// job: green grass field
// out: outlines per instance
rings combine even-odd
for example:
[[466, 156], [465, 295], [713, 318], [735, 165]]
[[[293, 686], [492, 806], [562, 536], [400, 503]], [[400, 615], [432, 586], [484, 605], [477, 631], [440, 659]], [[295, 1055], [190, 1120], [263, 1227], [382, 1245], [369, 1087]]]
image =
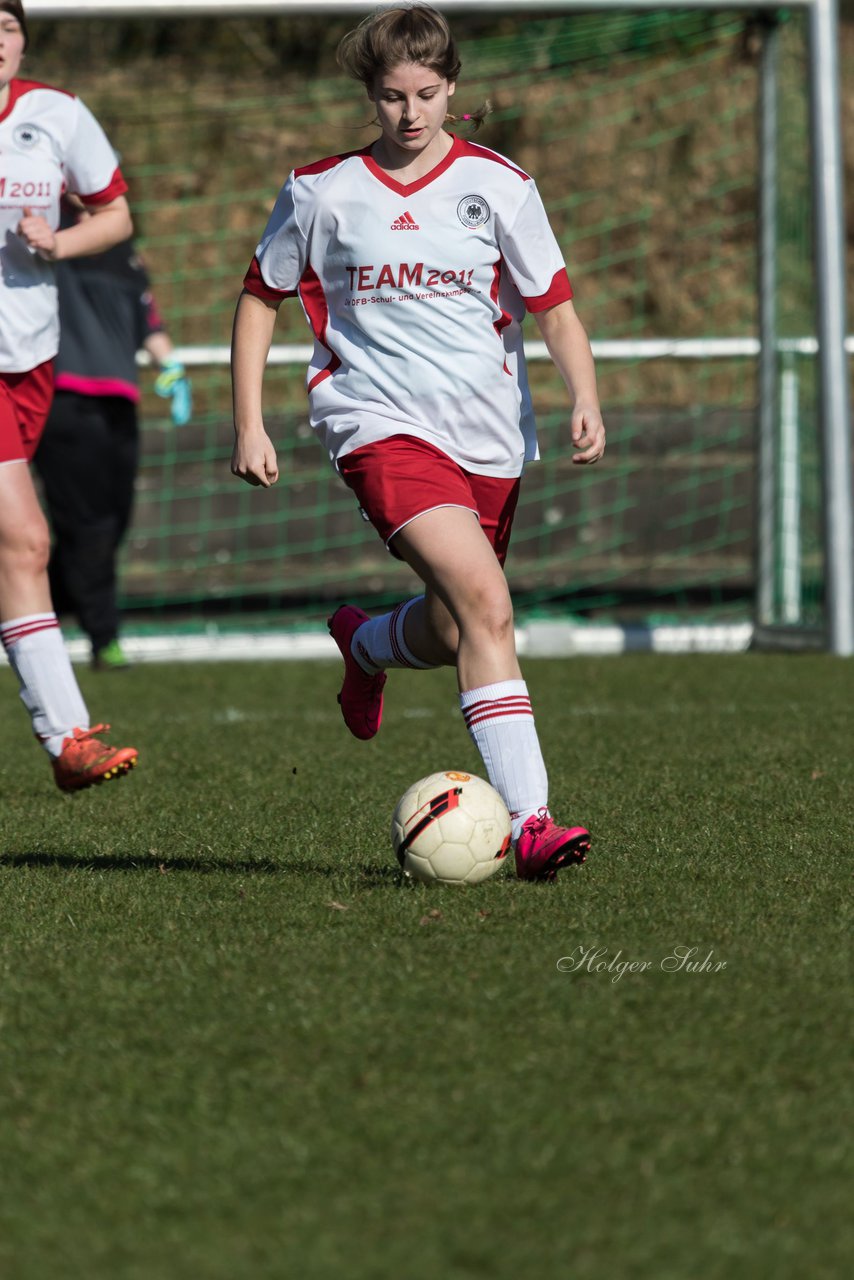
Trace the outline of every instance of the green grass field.
[[[69, 798], [55, 791], [6, 669], [0, 675], [4, 712], [0, 865], [0, 1136], [0, 1273], [11, 1280], [329, 1280], [571, 1277], [575, 1280], [753, 1280], [844, 1276], [854, 1250], [845, 1159], [850, 1107], [850, 868], [854, 836], [849, 665], [831, 658], [746, 655], [728, 658], [631, 657], [527, 664], [557, 814], [587, 823], [595, 835], [590, 861], [549, 886], [519, 884], [507, 873], [472, 891], [400, 884], [387, 832], [394, 801], [413, 779], [440, 768], [482, 769], [460, 721], [450, 673], [391, 674], [384, 731], [371, 745], [351, 740], [337, 716], [337, 664], [140, 667], [123, 676], [80, 674], [92, 711], [141, 748], [143, 763], [131, 779]], [[695, 947], [701, 971], [661, 968], [676, 947]]]

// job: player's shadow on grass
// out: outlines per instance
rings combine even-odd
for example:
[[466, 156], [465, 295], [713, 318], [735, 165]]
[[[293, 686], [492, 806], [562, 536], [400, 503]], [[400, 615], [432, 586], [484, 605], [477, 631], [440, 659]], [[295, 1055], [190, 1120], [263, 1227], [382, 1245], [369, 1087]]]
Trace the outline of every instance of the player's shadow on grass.
[[128, 855], [94, 855], [89, 856], [42, 852], [8, 852], [0, 855], [0, 867], [18, 867], [41, 868], [56, 867], [68, 869], [120, 871], [152, 871], [161, 873], [178, 872], [212, 873], [217, 872], [240, 873], [279, 874], [288, 869], [282, 864], [267, 860], [230, 860], [206, 857], [136, 857]]
[[[149, 872], [164, 874], [175, 872], [206, 874], [212, 873], [278, 875], [297, 875], [319, 879], [337, 877], [347, 873], [348, 869], [340, 864], [289, 862], [286, 854], [281, 861], [240, 859], [232, 860], [215, 857], [136, 857], [129, 855], [79, 855], [60, 853], [6, 851], [0, 855], [0, 867], [59, 868], [78, 870]], [[401, 876], [397, 867], [378, 865], [362, 865], [359, 869], [360, 880], [372, 886], [400, 884]]]
[[404, 883], [402, 870], [397, 866], [389, 865], [364, 864], [359, 869], [362, 880], [370, 886], [375, 887], [386, 885], [397, 887]]

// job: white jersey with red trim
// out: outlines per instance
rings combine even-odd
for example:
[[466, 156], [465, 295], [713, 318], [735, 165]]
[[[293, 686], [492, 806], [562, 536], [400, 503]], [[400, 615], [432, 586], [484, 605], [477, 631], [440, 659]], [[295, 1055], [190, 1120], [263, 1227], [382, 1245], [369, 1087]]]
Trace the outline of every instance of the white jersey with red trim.
[[380, 169], [367, 150], [331, 158], [292, 172], [281, 192], [244, 283], [248, 291], [270, 301], [298, 294], [316, 340], [308, 375], [312, 425], [334, 461], [357, 447], [398, 434], [412, 434], [437, 446], [470, 471], [484, 475], [518, 476], [525, 459], [537, 457], [535, 428], [526, 377], [520, 325], [526, 311], [540, 311], [573, 297], [563, 259], [533, 180], [498, 153], [455, 137], [446, 158], [423, 179], [405, 186]]
[[53, 265], [33, 252], [15, 232], [26, 210], [44, 217], [53, 228], [59, 227], [59, 198], [65, 188], [76, 193], [88, 204], [108, 203], [128, 190], [104, 131], [86, 106], [74, 95], [35, 82], [15, 79], [10, 82], [8, 104], [0, 115], [0, 372], [25, 372], [54, 357], [58, 347], [58, 307]]

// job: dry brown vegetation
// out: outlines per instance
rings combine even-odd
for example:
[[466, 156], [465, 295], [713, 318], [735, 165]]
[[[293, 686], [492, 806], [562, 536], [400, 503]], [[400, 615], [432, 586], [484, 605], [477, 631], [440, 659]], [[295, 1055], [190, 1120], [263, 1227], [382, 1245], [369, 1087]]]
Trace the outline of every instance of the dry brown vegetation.
[[[529, 23], [462, 21], [465, 61], [457, 100], [468, 111], [489, 95], [496, 108], [478, 138], [535, 174], [562, 242], [583, 317], [593, 338], [744, 336], [756, 331], [757, 42], [750, 26], [732, 25], [707, 42], [561, 64], [549, 54], [548, 39], [525, 44], [529, 65], [514, 67], [513, 33], [526, 37]], [[69, 22], [55, 28], [35, 24], [29, 74], [75, 89], [95, 109], [120, 149], [149, 266], [173, 334], [181, 344], [226, 344], [242, 276], [279, 187], [290, 168], [322, 155], [363, 146], [373, 135], [362, 91], [335, 74], [334, 49], [345, 22], [157, 21], [145, 23]], [[532, 369], [546, 462], [530, 474], [514, 552], [516, 586], [558, 596], [572, 583], [668, 599], [678, 586], [746, 593], [752, 577], [753, 424], [757, 390], [751, 361], [686, 364], [667, 360], [601, 365], [600, 378], [613, 438], [608, 465], [580, 492], [561, 451], [564, 392], [544, 365]], [[195, 377], [196, 417], [176, 445], [170, 432], [149, 431], [125, 583], [137, 603], [241, 598], [267, 591], [271, 603], [359, 580], [367, 593], [395, 592], [398, 568], [361, 528], [351, 502], [309, 436], [300, 368], [268, 374], [269, 424], [286, 453], [286, 503], [260, 511], [226, 473], [230, 431], [227, 372], [221, 368]], [[803, 43], [793, 22], [785, 27], [781, 107], [780, 319], [786, 333], [809, 332], [813, 323]], [[842, 30], [847, 168], [854, 175], [854, 26]], [[278, 340], [305, 342], [307, 334], [298, 306], [283, 309]], [[162, 419], [162, 403], [146, 401], [148, 423]]]

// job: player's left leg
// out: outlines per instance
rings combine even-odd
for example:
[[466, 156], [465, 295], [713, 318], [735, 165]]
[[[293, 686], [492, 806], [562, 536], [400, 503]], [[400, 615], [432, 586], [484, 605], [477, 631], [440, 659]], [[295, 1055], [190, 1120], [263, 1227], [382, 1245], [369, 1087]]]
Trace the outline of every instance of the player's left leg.
[[39, 436], [29, 440], [19, 426], [21, 401], [13, 399], [8, 381], [0, 380], [0, 639], [19, 682], [21, 698], [30, 715], [34, 732], [53, 760], [55, 780], [62, 789], [75, 789], [127, 771], [136, 762], [137, 754], [134, 748], [112, 748], [92, 736], [102, 728], [90, 729], [88, 713], [72, 669], [53, 608], [47, 578], [49, 532], [36, 495], [26, 455]]
[[[559, 827], [548, 810], [548, 781], [529, 696], [516, 656], [512, 606], [504, 572], [487, 534], [467, 510], [446, 508], [419, 516], [398, 533], [395, 540], [398, 551], [428, 586], [421, 622], [443, 615], [433, 607], [437, 600], [454, 623], [461, 708], [470, 733], [482, 757], [490, 782], [503, 797], [511, 816], [518, 874], [525, 879], [553, 879], [557, 869], [585, 859], [591, 839], [583, 827]], [[434, 637], [437, 648], [453, 639], [445, 630]]]

